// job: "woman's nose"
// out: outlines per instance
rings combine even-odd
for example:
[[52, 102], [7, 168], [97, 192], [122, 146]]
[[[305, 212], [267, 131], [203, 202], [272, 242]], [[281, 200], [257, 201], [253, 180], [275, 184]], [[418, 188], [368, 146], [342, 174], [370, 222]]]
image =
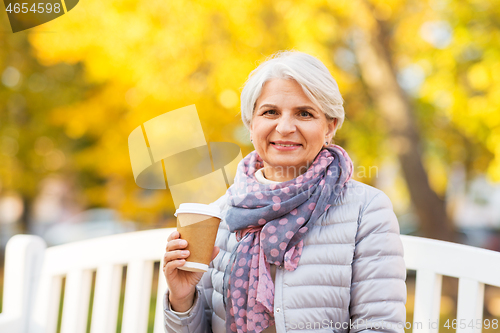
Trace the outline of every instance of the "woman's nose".
[[294, 120], [289, 117], [285, 116], [282, 116], [278, 121], [278, 123], [276, 127], [276, 131], [281, 134], [284, 135], [295, 132], [296, 127], [294, 123]]

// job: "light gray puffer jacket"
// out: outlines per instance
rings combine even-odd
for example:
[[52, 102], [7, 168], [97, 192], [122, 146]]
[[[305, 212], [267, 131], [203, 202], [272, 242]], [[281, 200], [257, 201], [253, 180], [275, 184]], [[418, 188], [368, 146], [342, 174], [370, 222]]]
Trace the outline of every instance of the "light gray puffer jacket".
[[[274, 314], [277, 333], [290, 332], [404, 332], [406, 293], [406, 271], [403, 256], [403, 249], [399, 234], [399, 226], [390, 200], [382, 191], [351, 179], [344, 188], [341, 194], [328, 210], [319, 217], [304, 239], [304, 248], [297, 268], [293, 273], [280, 268], [276, 269]], [[235, 234], [229, 232], [227, 225], [223, 219], [220, 225], [215, 245], [220, 246], [220, 252], [210, 265], [209, 271], [204, 274], [198, 286], [194, 305], [188, 317], [182, 319], [169, 310], [168, 289], [164, 299], [165, 332], [216, 333], [225, 333], [225, 312], [222, 293], [223, 275], [231, 252], [237, 244]], [[223, 217], [227, 210], [226, 195], [215, 201], [220, 205]]]

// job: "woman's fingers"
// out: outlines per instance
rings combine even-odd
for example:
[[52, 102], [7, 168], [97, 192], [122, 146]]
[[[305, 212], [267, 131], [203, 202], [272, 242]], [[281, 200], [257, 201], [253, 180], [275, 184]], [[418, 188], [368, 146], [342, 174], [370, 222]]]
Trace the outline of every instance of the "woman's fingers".
[[187, 241], [180, 239], [180, 235], [177, 231], [173, 231], [168, 237], [168, 243], [167, 241], [166, 251], [164, 255], [164, 270], [165, 274], [171, 274], [173, 269], [184, 265], [186, 259], [190, 254], [188, 250], [184, 250], [187, 245]]
[[220, 251], [220, 248], [218, 246], [214, 246], [211, 260], [214, 260], [216, 256], [217, 256]]
[[172, 240], [167, 243], [167, 247], [166, 250], [167, 252], [186, 248], [188, 243], [187, 242], [186, 240], [180, 239], [175, 239], [173, 240]]
[[172, 275], [177, 273], [177, 268], [183, 266], [185, 263], [185, 259], [181, 259], [179, 260], [173, 260], [166, 263], [163, 269], [163, 271], [168, 281], [170, 275], [171, 277]]
[[172, 251], [169, 251], [164, 254], [164, 263], [166, 264], [171, 261], [183, 259], [185, 259], [190, 256], [188, 255], [190, 254], [188, 250], [176, 250]]
[[184, 263], [186, 258], [189, 257], [190, 253], [188, 250], [176, 250], [174, 251], [170, 251], [165, 253], [164, 256], [164, 267], [173, 262], [176, 263], [173, 265], [177, 265], [182, 266]]
[[179, 238], [179, 236], [180, 236], [178, 231], [176, 230], [175, 230], [168, 236], [167, 241], [171, 241], [171, 240]]
[[[180, 235], [178, 231], [176, 230], [175, 230], [168, 236], [167, 241], [167, 247], [169, 243], [175, 240], [180, 239]], [[168, 247], [167, 250], [168, 252]]]
[[179, 249], [184, 249], [188, 244], [186, 240], [178, 238], [175, 238], [167, 242], [166, 250], [167, 252]]

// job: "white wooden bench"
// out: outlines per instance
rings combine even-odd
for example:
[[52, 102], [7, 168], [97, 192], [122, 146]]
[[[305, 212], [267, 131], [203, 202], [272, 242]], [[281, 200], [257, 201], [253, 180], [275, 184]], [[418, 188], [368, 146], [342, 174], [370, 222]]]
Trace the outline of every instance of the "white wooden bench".
[[[153, 277], [153, 264], [162, 260], [167, 238], [174, 229], [157, 229], [110, 236], [48, 248], [40, 238], [35, 236], [19, 235], [12, 237], [7, 246], [4, 285], [3, 311], [0, 315], [0, 332], [17, 333], [56, 333], [62, 280], [66, 278], [61, 327], [61, 333], [82, 333], [86, 331], [92, 276], [92, 271], [96, 273], [90, 333], [115, 333], [116, 329], [123, 266], [127, 266], [126, 282], [121, 333], [146, 333]], [[459, 278], [457, 322], [482, 319], [484, 283], [500, 287], [500, 253], [468, 246], [409, 236], [401, 236], [404, 246], [407, 269], [416, 270], [416, 290], [414, 312], [413, 332], [438, 332], [438, 328], [429, 328], [428, 322], [438, 322], [442, 275]], [[163, 333], [162, 298], [167, 285], [160, 268], [158, 279], [157, 297], [154, 324], [154, 333]], [[458, 333], [480, 332], [482, 327], [474, 328], [457, 329]]]

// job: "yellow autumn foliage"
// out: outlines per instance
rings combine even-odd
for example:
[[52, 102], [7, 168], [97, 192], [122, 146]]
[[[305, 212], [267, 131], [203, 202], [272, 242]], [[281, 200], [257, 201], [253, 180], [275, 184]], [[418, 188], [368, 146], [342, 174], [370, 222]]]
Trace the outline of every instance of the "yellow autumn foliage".
[[[356, 29], [379, 20], [390, 33], [386, 48], [400, 77], [417, 87], [407, 93], [414, 106], [416, 121], [421, 132], [426, 166], [432, 186], [439, 194], [445, 195], [451, 162], [463, 163], [470, 171], [487, 173], [492, 180], [500, 181], [500, 61], [499, 28], [494, 24], [499, 16], [498, 2], [448, 0], [445, 7], [438, 1], [370, 0], [372, 11], [362, 10], [357, 1], [328, 1], [254, 0], [178, 1], [84, 0], [63, 17], [31, 30], [28, 34], [35, 59], [48, 68], [62, 64], [83, 68], [82, 97], [44, 111], [48, 126], [59, 128], [70, 141], [89, 140], [89, 144], [70, 153], [72, 169], [96, 174], [107, 181], [106, 185], [95, 183], [86, 189], [90, 205], [109, 205], [131, 214], [138, 209], [144, 209], [144, 216], [173, 207], [167, 192], [143, 194], [133, 183], [126, 139], [132, 130], [146, 121], [164, 113], [191, 104], [196, 104], [206, 140], [239, 143], [245, 156], [252, 149], [239, 115], [239, 95], [249, 73], [265, 58], [278, 50], [293, 49], [310, 53], [320, 58], [334, 75], [345, 99], [346, 122], [335, 138], [353, 157], [357, 166], [366, 167], [382, 164], [386, 156], [394, 156], [382, 119], [368, 96], [352, 50]], [[377, 177], [364, 175], [360, 180], [376, 185]], [[398, 180], [398, 192], [407, 197]], [[0, 57], [0, 65], [8, 62]], [[417, 75], [423, 75], [420, 83]]]

